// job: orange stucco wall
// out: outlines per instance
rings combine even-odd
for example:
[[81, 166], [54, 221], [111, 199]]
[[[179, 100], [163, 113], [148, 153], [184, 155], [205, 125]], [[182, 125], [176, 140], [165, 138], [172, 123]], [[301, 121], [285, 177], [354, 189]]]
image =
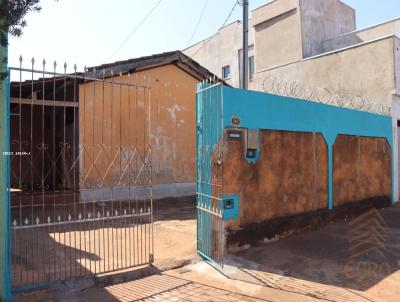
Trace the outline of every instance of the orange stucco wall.
[[[244, 134], [240, 141], [224, 140], [223, 195], [239, 194], [239, 218], [226, 223], [228, 230], [236, 230], [284, 217], [291, 217], [302, 214], [315, 212], [328, 207], [328, 147], [321, 133], [314, 133], [270, 130], [260, 130], [260, 157], [255, 163], [248, 163], [244, 155], [246, 138]], [[333, 146], [333, 205], [336, 210], [341, 206], [372, 201], [382, 201], [389, 202], [391, 197], [391, 150], [390, 146], [385, 138], [338, 135]], [[214, 168], [214, 175], [220, 171]], [[352, 210], [345, 209], [350, 214]]]
[[[81, 179], [81, 186], [88, 187], [95, 186], [102, 177], [106, 180], [102, 187], [109, 186], [110, 181], [114, 181], [114, 186], [127, 186], [129, 172], [123, 170], [130, 164], [132, 169], [141, 164], [140, 159], [134, 155], [135, 149], [143, 156], [148, 156], [151, 149], [153, 184], [163, 184], [195, 181], [195, 93], [198, 80], [175, 65], [171, 64], [134, 73], [129, 77], [125, 75], [113, 77], [115, 82], [129, 82], [135, 84], [147, 83], [151, 88], [147, 89], [124, 85], [99, 82], [89, 82], [81, 85], [79, 91], [80, 131], [80, 145], [86, 149], [82, 154], [80, 163]], [[128, 161], [132, 156], [136, 157], [132, 162]], [[120, 183], [115, 183], [117, 179], [121, 179]], [[95, 168], [92, 167], [96, 157]], [[116, 157], [116, 161], [110, 161]]]

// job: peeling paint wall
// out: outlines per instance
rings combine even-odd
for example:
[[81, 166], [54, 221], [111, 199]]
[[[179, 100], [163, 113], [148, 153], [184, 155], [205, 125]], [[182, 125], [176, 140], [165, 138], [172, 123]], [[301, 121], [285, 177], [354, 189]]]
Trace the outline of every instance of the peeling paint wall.
[[[182, 183], [194, 183], [195, 173], [195, 93], [198, 80], [176, 66], [172, 64], [137, 72], [131, 75], [131, 83], [141, 84], [145, 82], [151, 86], [150, 90], [128, 86], [97, 82], [80, 85], [80, 143], [88, 150], [81, 158], [80, 166], [81, 176], [87, 175], [86, 183], [81, 182], [81, 186], [89, 187], [98, 182], [106, 175], [105, 179], [109, 185], [112, 180], [121, 175], [121, 167], [126, 167], [136, 147], [142, 155], [146, 144], [150, 144], [152, 149], [152, 168], [154, 185]], [[122, 162], [118, 165], [114, 164], [111, 171], [107, 172], [110, 160], [115, 157]], [[114, 81], [125, 82], [129, 80], [128, 75], [115, 76]], [[97, 153], [101, 153], [96, 163], [96, 169], [89, 170]], [[124, 156], [117, 153], [117, 148], [121, 144]], [[127, 173], [122, 179], [122, 185], [127, 186]], [[136, 159], [131, 163], [134, 167], [142, 162]], [[100, 145], [106, 146], [104, 150], [100, 150]]]
[[154, 182], [159, 183], [182, 182], [194, 182], [195, 176], [195, 118], [196, 112], [195, 101], [195, 93], [198, 80], [189, 75], [177, 67], [172, 65], [171, 65], [148, 70], [145, 74], [151, 78], [152, 92], [152, 143], [154, 147]]

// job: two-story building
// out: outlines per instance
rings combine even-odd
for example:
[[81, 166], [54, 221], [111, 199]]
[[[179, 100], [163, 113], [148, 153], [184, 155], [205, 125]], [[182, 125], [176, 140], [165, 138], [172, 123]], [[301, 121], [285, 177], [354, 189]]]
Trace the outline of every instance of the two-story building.
[[[357, 107], [353, 102], [362, 103], [359, 110], [370, 110], [372, 105], [384, 114], [393, 115], [394, 138], [395, 182], [399, 184], [398, 125], [400, 121], [400, 18], [388, 21], [360, 30], [356, 30], [356, 11], [341, 0], [276, 0], [252, 10], [249, 25], [249, 89], [294, 96], [320, 101], [325, 98], [327, 102], [335, 103], [336, 96], [347, 96], [339, 98], [339, 105], [345, 106], [346, 97], [350, 96], [350, 105]], [[236, 88], [240, 86], [242, 39], [242, 23], [237, 21], [223, 27], [214, 35], [182, 51]], [[397, 184], [394, 200], [399, 200], [399, 186]]]

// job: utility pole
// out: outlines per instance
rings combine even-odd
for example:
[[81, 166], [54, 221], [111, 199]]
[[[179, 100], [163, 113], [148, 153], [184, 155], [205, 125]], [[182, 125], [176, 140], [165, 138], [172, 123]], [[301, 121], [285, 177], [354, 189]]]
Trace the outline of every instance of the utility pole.
[[243, 43], [242, 52], [243, 56], [242, 61], [242, 89], [248, 89], [248, 20], [249, 0], [242, 0], [243, 4]]

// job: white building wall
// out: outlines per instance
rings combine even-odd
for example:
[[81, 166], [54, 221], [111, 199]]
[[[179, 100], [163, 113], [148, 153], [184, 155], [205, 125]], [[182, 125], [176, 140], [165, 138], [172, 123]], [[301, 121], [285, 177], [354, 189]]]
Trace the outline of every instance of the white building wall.
[[[400, 118], [400, 39], [400, 18], [392, 20], [361, 30], [355, 31], [355, 10], [338, 0], [275, 0], [252, 11], [252, 17], [249, 28], [249, 45], [254, 45], [256, 72], [254, 81], [249, 83], [249, 89], [264, 91], [264, 80], [269, 77], [276, 77], [283, 80], [304, 83], [309, 87], [326, 88], [333, 94], [347, 94], [360, 96], [369, 100], [392, 108], [394, 133], [395, 175], [395, 200], [399, 199], [400, 168], [399, 145], [397, 122]], [[235, 87], [240, 87], [240, 75], [239, 52], [242, 47], [242, 24], [238, 21], [221, 28], [216, 35], [182, 51], [220, 77], [223, 66], [230, 65], [232, 77], [226, 82]]]
[[326, 0], [322, 1], [314, 0], [300, 0], [302, 38], [303, 56], [304, 58], [316, 55], [322, 53], [322, 42], [346, 33], [351, 32], [356, 30], [356, 21], [355, 10], [341, 1], [335, 0]]
[[300, 60], [302, 57], [301, 22], [299, 0], [278, 0], [266, 4], [252, 11], [252, 17], [254, 29], [255, 41], [256, 70], [260, 71], [266, 69], [283, 65], [291, 62]]
[[390, 106], [392, 101], [392, 95], [395, 88], [395, 63], [393, 49], [395, 37], [389, 37], [377, 41], [339, 51], [321, 55], [306, 59], [283, 66], [256, 73], [255, 84], [255, 89], [261, 91], [265, 91], [265, 79], [268, 77], [274, 77], [289, 82], [294, 82], [306, 84], [309, 88], [326, 88], [333, 94], [347, 94], [356, 95], [386, 106]]
[[[353, 9], [338, 0], [275, 0], [252, 10], [249, 28], [249, 46], [254, 44], [255, 69], [259, 71], [287, 64], [318, 53], [322, 48], [322, 42], [332, 37], [355, 29], [355, 13]], [[184, 53], [219, 76], [222, 76], [222, 66], [230, 65], [231, 71], [231, 78], [226, 82], [235, 87], [240, 87], [240, 76], [239, 52], [242, 47], [242, 24], [239, 20], [220, 29], [217, 34], [183, 50]], [[250, 81], [249, 88], [254, 86]], [[249, 56], [254, 54], [249, 52]]]
[[[242, 22], [236, 21], [227, 25], [219, 30], [217, 34], [190, 47], [183, 50], [182, 52], [208, 69], [213, 73], [222, 78], [222, 67], [228, 65], [230, 66], [231, 72], [231, 77], [227, 79], [227, 83], [235, 87], [239, 87], [240, 82], [239, 71], [239, 52], [242, 47]], [[249, 46], [254, 45], [254, 29], [251, 25], [251, 21], [250, 19], [249, 34]]]
[[299, 9], [295, 7], [284, 12], [280, 15], [264, 21], [255, 25], [254, 29], [255, 33], [255, 42], [256, 68], [258, 71], [283, 65], [291, 62], [300, 60], [302, 57], [302, 51], [301, 30]]
[[[302, 83], [311, 88], [327, 88], [331, 94], [347, 94], [360, 96], [369, 100], [392, 108], [394, 153], [395, 169], [394, 173], [395, 191], [394, 199], [399, 201], [400, 171], [400, 142], [397, 121], [400, 117], [400, 18], [392, 20], [361, 30], [356, 31], [355, 10], [338, 0], [275, 0], [253, 10], [249, 28], [249, 45], [254, 45], [254, 50], [248, 55], [255, 55], [256, 69], [254, 81], [249, 83], [249, 89], [264, 91], [265, 79], [275, 77], [283, 81]], [[236, 88], [240, 86], [240, 73], [239, 52], [242, 47], [242, 24], [238, 21], [221, 28], [216, 35], [182, 51], [220, 77], [223, 66], [230, 65], [232, 76], [227, 82]]]
[[354, 45], [365, 42], [371, 41], [387, 36], [395, 35], [400, 37], [400, 18], [399, 18], [389, 21], [357, 31], [353, 31], [346, 34], [341, 35], [331, 39], [324, 41], [322, 47], [322, 52], [327, 52]]
[[393, 95], [392, 108], [391, 106], [392, 114], [393, 138], [393, 147], [394, 173], [394, 178], [393, 180], [395, 185], [394, 190], [394, 201], [397, 202], [399, 201], [400, 183], [400, 167], [399, 169], [400, 161], [400, 152], [399, 154], [400, 146], [400, 133], [398, 125], [398, 121], [400, 121], [400, 95]]
[[400, 38], [396, 37], [394, 40], [395, 72], [395, 80], [396, 86], [393, 92], [393, 98], [391, 110], [392, 111], [393, 127], [393, 143], [394, 165], [394, 176], [395, 190], [394, 199], [397, 203], [400, 199], [400, 130], [398, 126], [398, 121], [400, 121]]
[[[399, 95], [400, 93], [400, 34], [399, 32], [399, 36], [396, 37], [394, 43], [394, 49], [393, 49], [395, 56], [395, 71], [396, 87], [396, 91]], [[399, 24], [400, 26], [400, 21]]]

